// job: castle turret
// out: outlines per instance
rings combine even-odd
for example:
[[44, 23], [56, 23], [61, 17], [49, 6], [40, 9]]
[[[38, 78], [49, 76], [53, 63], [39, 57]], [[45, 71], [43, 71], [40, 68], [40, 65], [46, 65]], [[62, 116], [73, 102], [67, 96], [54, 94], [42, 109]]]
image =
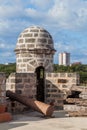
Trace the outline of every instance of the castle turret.
[[53, 41], [52, 37], [49, 32], [42, 28], [40, 27], [35, 26], [28, 28], [23, 31], [18, 38], [17, 44], [15, 49], [16, 57], [16, 72], [19, 73], [34, 73], [36, 68], [40, 66], [43, 66], [45, 68], [46, 72], [52, 72], [53, 70], [53, 56], [55, 52], [54, 45], [53, 46]]

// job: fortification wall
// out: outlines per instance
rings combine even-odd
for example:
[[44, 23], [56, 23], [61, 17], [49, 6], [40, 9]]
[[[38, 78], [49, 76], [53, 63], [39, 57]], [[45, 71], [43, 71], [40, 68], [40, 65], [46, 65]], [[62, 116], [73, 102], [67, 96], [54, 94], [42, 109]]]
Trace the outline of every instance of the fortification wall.
[[5, 104], [6, 102], [6, 77], [5, 73], [1, 73], [0, 71], [0, 104]]

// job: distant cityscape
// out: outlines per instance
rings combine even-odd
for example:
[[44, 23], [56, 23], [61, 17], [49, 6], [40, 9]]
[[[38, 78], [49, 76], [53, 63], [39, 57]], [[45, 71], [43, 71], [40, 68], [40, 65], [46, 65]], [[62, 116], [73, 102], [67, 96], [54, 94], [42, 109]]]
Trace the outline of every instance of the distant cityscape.
[[[60, 52], [58, 55], [58, 64], [61, 65], [65, 66], [78, 65], [83, 63], [79, 61], [71, 63], [71, 53], [64, 51], [65, 52]], [[5, 63], [5, 65], [8, 65], [13, 63]]]

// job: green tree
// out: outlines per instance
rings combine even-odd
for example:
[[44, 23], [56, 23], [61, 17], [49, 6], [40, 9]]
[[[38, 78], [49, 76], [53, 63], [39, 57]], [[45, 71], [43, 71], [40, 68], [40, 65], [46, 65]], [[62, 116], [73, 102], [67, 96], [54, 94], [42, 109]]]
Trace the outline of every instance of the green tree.
[[15, 72], [16, 72], [16, 64], [14, 63], [6, 65], [3, 64], [0, 64], [0, 72], [5, 72], [8, 77], [10, 73]]

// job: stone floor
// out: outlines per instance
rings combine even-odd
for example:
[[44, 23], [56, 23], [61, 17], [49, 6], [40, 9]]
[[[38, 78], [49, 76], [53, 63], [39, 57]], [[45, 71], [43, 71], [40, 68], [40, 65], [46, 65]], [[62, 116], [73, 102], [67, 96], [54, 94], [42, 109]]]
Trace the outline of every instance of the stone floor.
[[1, 123], [0, 126], [0, 130], [87, 130], [87, 117], [68, 117], [67, 113], [63, 112], [54, 112], [53, 117], [51, 118], [47, 118], [37, 112], [29, 112], [31, 113], [27, 113], [15, 115], [13, 116], [13, 120], [11, 122]]

